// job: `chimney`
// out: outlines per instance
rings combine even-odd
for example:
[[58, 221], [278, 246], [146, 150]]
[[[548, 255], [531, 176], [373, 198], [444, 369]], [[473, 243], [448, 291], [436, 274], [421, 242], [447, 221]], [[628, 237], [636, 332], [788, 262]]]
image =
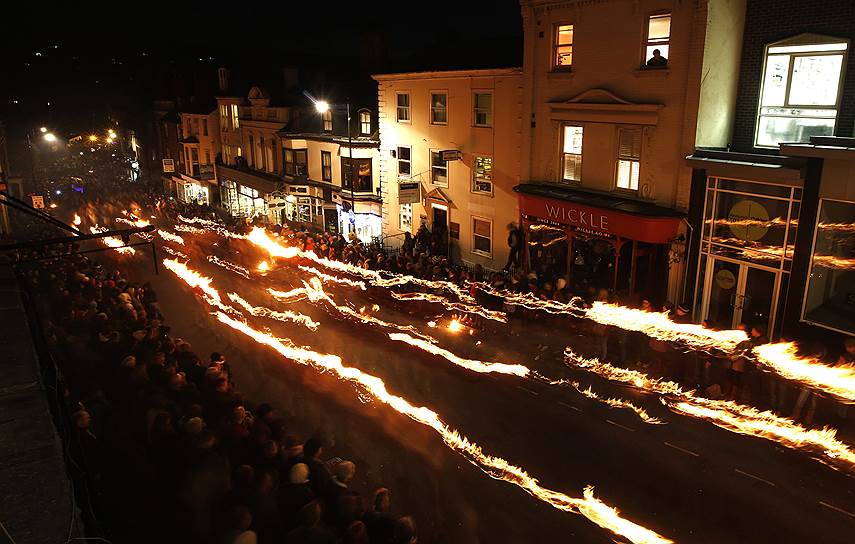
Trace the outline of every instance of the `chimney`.
[[286, 89], [291, 89], [295, 88], [299, 86], [299, 75], [297, 67], [290, 66], [283, 68], [283, 78], [284, 84]]
[[218, 70], [218, 86], [220, 91], [223, 92], [227, 91], [229, 87], [229, 79], [230, 73], [228, 69], [224, 67], [220, 67]]

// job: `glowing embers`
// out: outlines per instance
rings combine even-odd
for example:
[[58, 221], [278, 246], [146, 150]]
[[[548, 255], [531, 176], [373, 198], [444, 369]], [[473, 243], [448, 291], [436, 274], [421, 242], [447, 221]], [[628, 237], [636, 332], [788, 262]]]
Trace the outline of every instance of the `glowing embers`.
[[785, 378], [800, 382], [834, 396], [843, 401], [851, 403], [855, 402], [855, 366], [851, 365], [832, 366], [824, 364], [815, 358], [798, 356], [795, 344], [791, 343], [776, 343], [756, 346], [753, 351], [758, 361], [770, 368]]
[[248, 269], [237, 264], [220, 258], [214, 255], [209, 255], [206, 257], [209, 262], [226, 269], [247, 279], [250, 279], [250, 273]]
[[855, 454], [850, 446], [836, 438], [836, 430], [828, 427], [821, 429], [808, 429], [793, 421], [768, 411], [762, 411], [730, 401], [708, 399], [696, 396], [693, 392], [684, 391], [674, 382], [652, 378], [638, 371], [620, 368], [598, 360], [581, 357], [568, 348], [565, 352], [566, 361], [572, 366], [595, 373], [609, 380], [632, 385], [647, 392], [663, 395], [663, 403], [675, 412], [705, 420], [730, 431], [771, 440], [786, 447], [807, 452], [829, 465], [850, 472], [855, 472]]
[[581, 394], [591, 399], [617, 409], [626, 409], [635, 413], [640, 419], [646, 423], [656, 425], [665, 423], [661, 420], [652, 416], [644, 409], [626, 400], [613, 397], [604, 397], [594, 392], [590, 385], [586, 389], [582, 389], [578, 382], [562, 380], [549, 382], [554, 385], [558, 385], [569, 384]]
[[[137, 252], [133, 247], [127, 247], [125, 243], [121, 239], [114, 237], [102, 237], [101, 240], [105, 246], [109, 247], [122, 254], [133, 255]], [[108, 229], [96, 225], [91, 227], [90, 228], [90, 232], [94, 234], [100, 234], [108, 231]]]

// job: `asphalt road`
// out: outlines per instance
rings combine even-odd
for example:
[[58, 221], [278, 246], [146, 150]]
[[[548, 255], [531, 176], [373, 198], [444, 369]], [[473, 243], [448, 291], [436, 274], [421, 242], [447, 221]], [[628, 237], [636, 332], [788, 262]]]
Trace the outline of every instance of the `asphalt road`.
[[[216, 236], [181, 233], [189, 244], [177, 248], [192, 257], [189, 266], [211, 277], [222, 294], [234, 290], [254, 305], [299, 311], [322, 323], [317, 331], [264, 318], [252, 318], [255, 328], [268, 327], [275, 335], [320, 352], [338, 354], [346, 364], [382, 378], [391, 392], [430, 408], [488, 452], [524, 468], [544, 486], [578, 498], [586, 485], [594, 485], [596, 496], [620, 510], [625, 517], [678, 542], [730, 543], [851, 542], [855, 524], [855, 487], [852, 476], [830, 468], [807, 455], [762, 439], [735, 434], [703, 421], [669, 412], [656, 396], [611, 383], [586, 372], [565, 367], [561, 355], [566, 345], [584, 352], [591, 347], [583, 326], [566, 317], [490, 324], [472, 336], [426, 326], [430, 319], [447, 320], [451, 313], [430, 303], [394, 301], [386, 289], [370, 288], [366, 291], [325, 283], [326, 290], [341, 304], [381, 306], [374, 316], [403, 325], [411, 324], [439, 339], [442, 346], [465, 358], [524, 364], [546, 376], [572, 378], [601, 395], [627, 399], [665, 421], [665, 425], [647, 425], [629, 410], [610, 408], [571, 389], [513, 376], [475, 373], [388, 338], [385, 330], [344, 320], [307, 301], [287, 305], [274, 301], [264, 292], [268, 286], [287, 291], [311, 275], [296, 268], [298, 260], [279, 260], [268, 274], [248, 280], [204, 260], [211, 253], [252, 269], [263, 256], [245, 241], [232, 241], [227, 251]], [[155, 276], [147, 248], [132, 257], [107, 254], [132, 281], [152, 281], [173, 334], [189, 340], [200, 356], [216, 350], [226, 354], [240, 390], [255, 402], [271, 401], [299, 436], [321, 433], [333, 444], [330, 453], [356, 461], [360, 488], [388, 485], [393, 491], [395, 511], [416, 516], [421, 542], [463, 543], [572, 542], [613, 542], [617, 537], [575, 514], [559, 511], [509, 483], [493, 479], [443, 444], [437, 433], [360, 394], [352, 385], [289, 360], [218, 322], [206, 304], [168, 270]]]

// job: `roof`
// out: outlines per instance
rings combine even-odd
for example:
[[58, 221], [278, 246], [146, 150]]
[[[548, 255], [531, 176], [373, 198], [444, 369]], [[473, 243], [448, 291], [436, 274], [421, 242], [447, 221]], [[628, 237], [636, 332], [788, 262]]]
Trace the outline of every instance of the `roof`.
[[377, 81], [385, 81], [415, 79], [461, 78], [476, 77], [511, 76], [522, 76], [522, 67], [510, 67], [508, 68], [474, 69], [458, 70], [449, 70], [439, 71], [435, 70], [427, 71], [403, 72], [382, 74], [374, 74], [370, 77]]
[[514, 187], [514, 192], [555, 199], [606, 209], [610, 209], [628, 214], [649, 217], [682, 217], [686, 215], [677, 210], [648, 202], [610, 194], [578, 189], [564, 186], [553, 183], [524, 183]]

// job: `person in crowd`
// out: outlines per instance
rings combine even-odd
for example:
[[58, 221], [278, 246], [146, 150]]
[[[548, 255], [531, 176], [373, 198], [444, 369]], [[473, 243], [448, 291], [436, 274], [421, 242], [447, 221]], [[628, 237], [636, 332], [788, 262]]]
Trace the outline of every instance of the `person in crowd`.
[[515, 223], [509, 223], [507, 226], [508, 233], [507, 242], [509, 249], [509, 256], [506, 264], [503, 270], [508, 270], [519, 266], [520, 254], [522, 243], [522, 233]]
[[650, 68], [659, 68], [666, 67], [668, 62], [667, 58], [662, 55], [660, 49], [653, 49], [651, 58], [646, 61], [646, 66]]

